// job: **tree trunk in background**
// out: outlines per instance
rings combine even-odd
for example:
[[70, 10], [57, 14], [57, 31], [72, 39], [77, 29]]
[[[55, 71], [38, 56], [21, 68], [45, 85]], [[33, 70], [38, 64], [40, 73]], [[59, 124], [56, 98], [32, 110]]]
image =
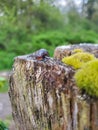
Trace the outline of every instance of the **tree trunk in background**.
[[78, 88], [75, 84], [73, 76], [74, 76], [75, 70], [63, 64], [59, 61], [51, 58], [46, 59], [42, 61], [37, 60], [33, 57], [26, 55], [27, 56], [22, 56], [15, 58], [14, 66], [13, 69], [12, 73], [10, 77], [10, 88], [9, 92], [12, 108], [12, 113], [17, 129], [18, 130], [98, 130], [98, 100], [92, 99], [88, 99], [87, 97], [85, 100], [83, 96], [80, 92]]
[[94, 7], [95, 1], [96, 0], [88, 0], [87, 5], [86, 3], [87, 12], [87, 16], [88, 20], [92, 20], [92, 17], [95, 11]]

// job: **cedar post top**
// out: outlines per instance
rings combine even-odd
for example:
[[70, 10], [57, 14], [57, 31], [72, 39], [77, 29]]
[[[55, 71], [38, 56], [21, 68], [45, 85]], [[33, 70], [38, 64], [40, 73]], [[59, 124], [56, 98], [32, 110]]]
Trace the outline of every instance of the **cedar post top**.
[[83, 43], [85, 44], [77, 44], [73, 45], [59, 46], [55, 49], [54, 54], [54, 58], [61, 60], [64, 56], [68, 56], [72, 54], [73, 54], [73, 50], [76, 49], [81, 49], [85, 52], [89, 52], [95, 55], [95, 57], [97, 57], [98, 59], [98, 44], [89, 44]]

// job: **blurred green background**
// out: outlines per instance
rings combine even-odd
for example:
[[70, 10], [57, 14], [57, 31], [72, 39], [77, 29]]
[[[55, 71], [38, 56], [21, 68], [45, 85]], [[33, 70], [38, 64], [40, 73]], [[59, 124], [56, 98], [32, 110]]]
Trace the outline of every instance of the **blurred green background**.
[[0, 70], [7, 70], [11, 69], [13, 61], [13, 58], [18, 55], [23, 55], [29, 53], [31, 53], [41, 48], [45, 48], [49, 50], [51, 56], [53, 56], [53, 52], [55, 47], [61, 45], [72, 44], [85, 43], [98, 43], [98, 0], [46, 0], [0, 0]]
[[[37, 50], [41, 48], [49, 49], [48, 50], [49, 52], [52, 57], [55, 47], [62, 45], [72, 44], [87, 43], [97, 44], [98, 42], [98, 0], [0, 0], [0, 70], [3, 71], [10, 71], [12, 67], [14, 57], [19, 55], [23, 55], [28, 53], [32, 53]], [[8, 91], [8, 84], [5, 78], [0, 75], [0, 92], [3, 93]], [[1, 124], [4, 128], [5, 127], [1, 120], [0, 126]], [[10, 118], [7, 119], [11, 120]], [[11, 117], [10, 114], [9, 117]], [[4, 130], [7, 128], [3, 129]]]

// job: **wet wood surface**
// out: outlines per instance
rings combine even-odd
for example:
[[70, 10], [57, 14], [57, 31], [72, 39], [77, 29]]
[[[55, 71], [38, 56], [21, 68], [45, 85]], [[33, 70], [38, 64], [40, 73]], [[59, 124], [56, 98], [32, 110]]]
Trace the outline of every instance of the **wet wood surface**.
[[65, 65], [59, 61], [52, 58], [45, 59], [41, 60], [37, 60], [34, 58], [27, 55], [26, 56], [22, 56], [15, 58], [15, 60], [12, 73], [10, 77], [10, 87], [9, 94], [11, 102], [13, 114], [13, 118], [15, 122], [17, 129], [18, 130], [98, 130], [98, 100], [92, 99], [84, 98], [80, 91], [76, 85], [73, 77], [75, 72], [72, 68]]

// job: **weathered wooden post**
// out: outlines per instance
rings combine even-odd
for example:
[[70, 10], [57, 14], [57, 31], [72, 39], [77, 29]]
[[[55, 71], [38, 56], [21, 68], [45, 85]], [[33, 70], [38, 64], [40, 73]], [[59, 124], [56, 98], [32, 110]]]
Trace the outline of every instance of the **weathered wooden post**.
[[[76, 85], [73, 76], [75, 72], [75, 70], [69, 66], [65, 65], [58, 60], [52, 58], [48, 58], [41, 60], [36, 59], [35, 56], [25, 55], [27, 56], [20, 56], [15, 58], [15, 60], [12, 73], [10, 77], [10, 88], [9, 93], [12, 106], [12, 113], [17, 129], [18, 130], [98, 130], [98, 100], [92, 99], [91, 100], [85, 99]], [[55, 58], [59, 59], [60, 59], [62, 54], [62, 52], [57, 52], [57, 48], [55, 51]], [[93, 49], [96, 51], [96, 56], [97, 54], [97, 49]], [[65, 49], [66, 51], [66, 46]], [[60, 54], [59, 58], [58, 57]]]

